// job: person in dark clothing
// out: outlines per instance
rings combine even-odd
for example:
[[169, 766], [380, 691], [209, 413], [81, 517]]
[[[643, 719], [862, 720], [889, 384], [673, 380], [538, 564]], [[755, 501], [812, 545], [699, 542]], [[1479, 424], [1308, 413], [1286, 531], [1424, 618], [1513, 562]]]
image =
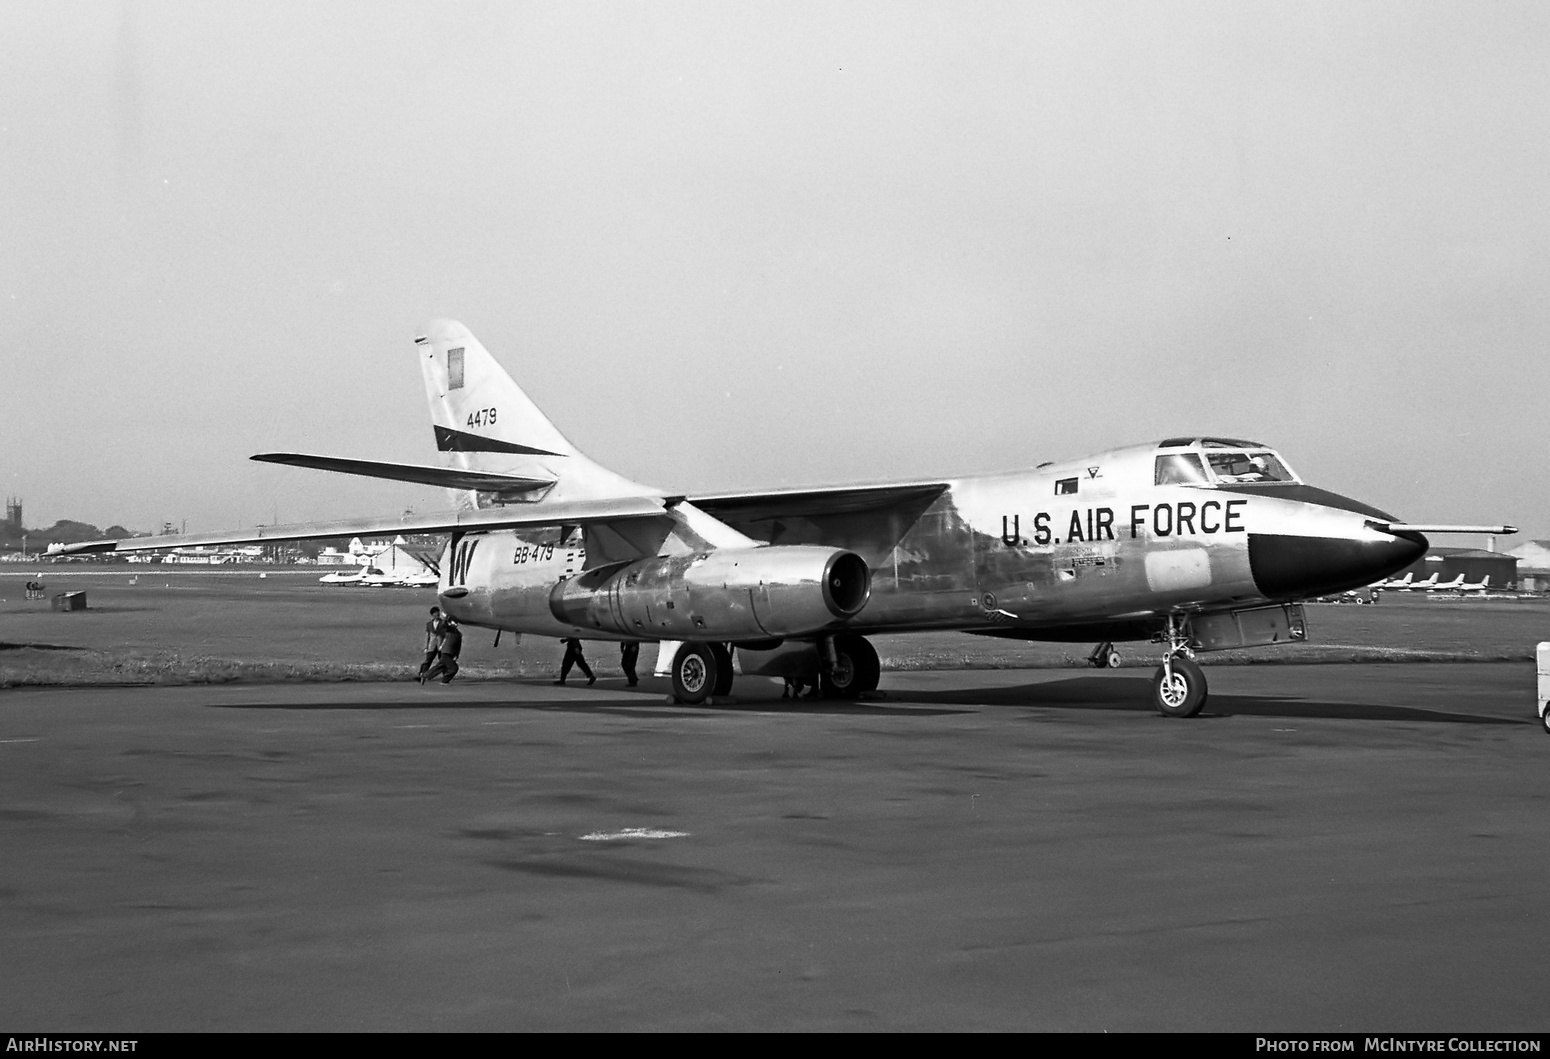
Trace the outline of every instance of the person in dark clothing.
[[562, 641], [566, 646], [566, 651], [562, 662], [559, 679], [554, 682], [557, 686], [565, 684], [569, 672], [573, 665], [587, 676], [589, 685], [595, 683], [596, 678], [585, 660], [581, 641], [576, 638], [567, 638]]
[[443, 621], [437, 661], [422, 680], [423, 684], [442, 674], [442, 684], [449, 684], [459, 670], [457, 658], [460, 652], [462, 636], [460, 628], [454, 619], [448, 616]]
[[640, 647], [640, 643], [633, 641], [626, 641], [621, 644], [621, 667], [627, 679], [627, 686], [632, 687], [636, 686], [638, 682], [636, 668]]
[[418, 679], [423, 685], [427, 673], [435, 663], [440, 647], [442, 628], [441, 608], [433, 606], [430, 610], [430, 619], [426, 624], [423, 660], [418, 671]]

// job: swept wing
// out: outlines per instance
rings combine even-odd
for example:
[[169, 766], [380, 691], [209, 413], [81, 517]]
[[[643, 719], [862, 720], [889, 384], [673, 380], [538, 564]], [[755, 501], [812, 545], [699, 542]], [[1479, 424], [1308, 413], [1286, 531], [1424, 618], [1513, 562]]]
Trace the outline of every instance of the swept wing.
[[750, 538], [770, 544], [823, 544], [855, 548], [872, 562], [880, 561], [949, 487], [946, 482], [921, 482], [896, 485], [875, 485], [735, 494], [690, 498], [694, 506]]
[[193, 546], [256, 543], [371, 535], [444, 533], [561, 525], [589, 525], [664, 518], [667, 504], [660, 498], [642, 497], [448, 512], [392, 518], [366, 518], [279, 525], [212, 533], [155, 536], [51, 546], [50, 554], [94, 552], [129, 552]]

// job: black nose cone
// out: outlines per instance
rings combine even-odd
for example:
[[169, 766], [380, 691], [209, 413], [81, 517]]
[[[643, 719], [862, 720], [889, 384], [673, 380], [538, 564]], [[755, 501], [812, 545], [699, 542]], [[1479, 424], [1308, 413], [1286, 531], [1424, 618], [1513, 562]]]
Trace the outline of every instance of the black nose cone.
[[1390, 576], [1420, 559], [1429, 547], [1426, 538], [1419, 533], [1403, 532], [1373, 540], [1294, 536], [1250, 533], [1249, 558], [1253, 578], [1262, 595], [1274, 599], [1296, 599], [1356, 589]]

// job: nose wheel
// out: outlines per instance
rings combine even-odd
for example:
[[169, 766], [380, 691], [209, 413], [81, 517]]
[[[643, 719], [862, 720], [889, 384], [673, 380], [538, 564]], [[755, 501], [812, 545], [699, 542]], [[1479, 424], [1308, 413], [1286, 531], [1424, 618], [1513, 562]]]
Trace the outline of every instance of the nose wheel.
[[1153, 677], [1153, 703], [1163, 716], [1188, 718], [1196, 716], [1204, 706], [1207, 695], [1207, 683], [1201, 667], [1188, 656], [1179, 655], [1158, 668]]
[[1203, 671], [1190, 655], [1189, 638], [1178, 616], [1170, 615], [1164, 637], [1169, 644], [1163, 663], [1154, 674], [1152, 683], [1153, 703], [1163, 716], [1187, 718], [1196, 716], [1204, 706], [1208, 692], [1207, 682]]

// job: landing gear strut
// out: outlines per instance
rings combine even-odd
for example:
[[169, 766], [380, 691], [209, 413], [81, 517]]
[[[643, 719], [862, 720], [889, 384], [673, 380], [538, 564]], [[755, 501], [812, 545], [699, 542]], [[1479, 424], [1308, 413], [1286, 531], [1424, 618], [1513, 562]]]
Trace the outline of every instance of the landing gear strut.
[[1163, 663], [1155, 672], [1152, 683], [1154, 705], [1165, 717], [1195, 717], [1204, 706], [1208, 691], [1206, 679], [1201, 667], [1194, 661], [1184, 623], [1178, 614], [1168, 616], [1164, 639], [1168, 646]]
[[1099, 668], [1116, 668], [1120, 666], [1121, 659], [1112, 642], [1105, 641], [1099, 644], [1088, 657], [1088, 663], [1090, 667]]
[[855, 698], [864, 693], [875, 691], [880, 679], [880, 661], [874, 648], [864, 637], [853, 635], [839, 635], [820, 644], [821, 686], [826, 698]]

